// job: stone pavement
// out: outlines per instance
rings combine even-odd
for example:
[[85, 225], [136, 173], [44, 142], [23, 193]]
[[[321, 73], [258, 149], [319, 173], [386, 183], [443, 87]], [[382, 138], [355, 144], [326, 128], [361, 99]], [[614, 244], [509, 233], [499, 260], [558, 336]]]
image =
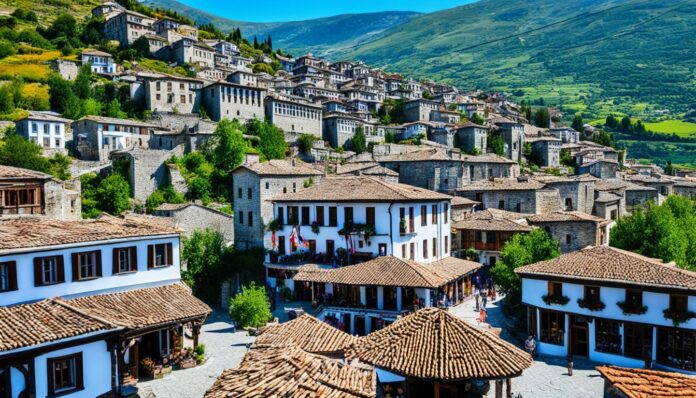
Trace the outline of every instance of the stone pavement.
[[203, 364], [190, 369], [175, 371], [161, 379], [144, 382], [137, 384], [140, 397], [173, 398], [193, 398], [202, 397], [211, 386], [223, 370], [237, 366], [241, 361], [247, 350], [246, 345], [252, 342], [254, 338], [249, 336], [244, 331], [232, 333], [232, 325], [229, 319], [229, 315], [223, 311], [215, 310], [203, 326], [199, 341], [206, 346], [207, 361]]
[[[580, 398], [603, 397], [603, 380], [594, 367], [601, 364], [575, 358], [573, 376], [568, 376], [565, 358], [545, 356], [540, 355], [529, 369], [525, 370], [522, 375], [512, 380], [513, 397], [532, 398]], [[502, 328], [501, 337], [510, 342], [522, 348], [523, 344], [522, 338], [510, 332], [513, 328], [508, 322], [500, 307], [502, 296], [495, 301], [487, 303], [487, 322], [490, 326]], [[475, 300], [468, 300], [460, 305], [449, 309], [451, 313], [477, 326], [484, 327], [489, 326], [478, 322], [479, 313], [475, 311]], [[494, 389], [492, 388], [488, 396], [494, 397]]]

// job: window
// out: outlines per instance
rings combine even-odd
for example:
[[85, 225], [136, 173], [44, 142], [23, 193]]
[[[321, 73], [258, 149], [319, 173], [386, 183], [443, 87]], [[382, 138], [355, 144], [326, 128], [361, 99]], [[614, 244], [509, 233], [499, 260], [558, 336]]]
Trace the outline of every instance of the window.
[[239, 187], [238, 190], [238, 198], [241, 199], [243, 195], [243, 191], [241, 187]]
[[289, 225], [293, 225], [294, 226], [298, 225], [299, 221], [299, 216], [298, 211], [299, 213], [299, 208], [296, 206], [288, 206], [288, 221]]
[[4, 262], [0, 263], [0, 292], [3, 292], [17, 290], [16, 262], [12, 261], [13, 262]]
[[449, 238], [448, 236], [444, 236], [443, 241], [444, 239], [444, 247], [445, 255], [449, 255]]
[[437, 256], [438, 251], [437, 238], [433, 238], [432, 241], [432, 252], [433, 256]]
[[329, 226], [334, 227], [338, 226], [337, 225], [337, 208], [335, 207], [329, 207]]
[[248, 188], [247, 191], [247, 195], [248, 199], [252, 199], [252, 188]]
[[148, 268], [153, 268], [158, 267], [169, 266], [174, 264], [173, 258], [172, 243], [161, 243], [163, 244], [148, 245]]
[[563, 313], [543, 310], [540, 310], [540, 341], [546, 343], [558, 345], [564, 345], [565, 321], [565, 314]]
[[49, 257], [39, 257], [34, 259], [34, 272], [35, 286], [49, 285], [64, 282], [63, 256], [51, 256]]
[[51, 358], [47, 359], [48, 377], [48, 395], [52, 395], [63, 394], [83, 389], [82, 358], [82, 353], [78, 353], [67, 356], [56, 358]]
[[421, 222], [421, 226], [427, 226], [427, 207], [426, 205], [422, 205], [421, 208], [421, 216], [420, 214]]
[[301, 225], [307, 226], [310, 225], [310, 207], [304, 206], [301, 209]]
[[373, 207], [367, 207], [366, 210], [366, 225], [371, 226], [375, 226], [375, 208]]
[[624, 323], [624, 329], [623, 333], [624, 339], [624, 356], [625, 356], [637, 359], [647, 359], [652, 357], [652, 334], [653, 328], [652, 326], [629, 323]]
[[600, 301], [600, 287], [594, 286], [584, 286], [584, 300], [588, 303], [599, 303]]
[[410, 257], [409, 255], [410, 260], [415, 260], [415, 243], [411, 242], [413, 243], [410, 243]]
[[696, 332], [682, 329], [676, 329], [659, 327], [657, 333], [657, 362], [675, 368], [687, 370], [691, 371], [696, 370]]
[[318, 226], [323, 226], [325, 225], [324, 208], [323, 206], [317, 206], [316, 209], [316, 221]]
[[277, 220], [279, 225], [284, 225], [284, 208], [280, 207], [277, 210]]
[[117, 274], [137, 271], [137, 247], [128, 247], [126, 248], [117, 248], [113, 249], [113, 260], [112, 273]]
[[296, 192], [296, 183], [293, 183], [292, 185], [293, 189], [293, 193]]
[[333, 258], [335, 253], [335, 244], [333, 240], [327, 240], [326, 243], [326, 253], [329, 258]]
[[403, 244], [402, 247], [402, 258], [406, 259], [407, 256], [406, 251], [407, 253], [407, 248], [406, 244]]
[[278, 239], [278, 251], [279, 255], [283, 255], [286, 254], [285, 247], [285, 237], [283, 236], [279, 236]]
[[251, 227], [253, 226], [253, 213], [254, 212], [250, 211], [248, 213], [248, 226]]
[[265, 185], [265, 189], [269, 189], [269, 182], [266, 182]]
[[74, 253], [72, 256], [73, 280], [82, 280], [96, 278], [101, 276], [101, 251], [89, 251], [91, 252]]
[[485, 231], [485, 233], [483, 234], [485, 237], [485, 242], [489, 244], [495, 244], [497, 240], [497, 233], [493, 231]]
[[448, 223], [449, 203], [444, 203], [443, 207], [444, 209], [443, 213], [443, 217], [444, 223]]
[[428, 243], [427, 239], [425, 240], [423, 240], [422, 248], [423, 252], [423, 258], [426, 259], [428, 258]]
[[565, 201], [565, 211], [572, 211], [573, 209], [573, 207], [572, 198], [566, 198]]
[[415, 216], [414, 213], [414, 209], [413, 207], [409, 207], [409, 231], [410, 233], [414, 233], [415, 231], [414, 220]]
[[670, 295], [670, 304], [669, 308], [670, 312], [679, 314], [683, 314], [688, 312], [688, 297], [680, 295]]
[[562, 283], [554, 282], [548, 282], [547, 289], [548, 289], [547, 293], [549, 297], [561, 297], [562, 295]]
[[636, 290], [626, 289], [625, 303], [628, 308], [638, 308], [642, 307], [642, 291]]
[[400, 234], [402, 234], [402, 235], [406, 233], [406, 225], [405, 212], [405, 208], [400, 208]]
[[244, 214], [241, 210], [240, 212], [239, 210], [237, 219], [240, 225], [243, 225], [244, 223]]
[[572, 236], [569, 234], [567, 234], [566, 237], [566, 244], [571, 244], [572, 240]]
[[353, 207], [345, 207], [344, 210], [344, 225], [351, 225], [354, 223], [353, 212]]
[[621, 354], [622, 352], [620, 328], [620, 322], [596, 318], [595, 325], [595, 331], [596, 351], [617, 354]]
[[505, 202], [504, 200], [500, 200], [498, 205], [498, 209], [503, 210], [505, 209]]

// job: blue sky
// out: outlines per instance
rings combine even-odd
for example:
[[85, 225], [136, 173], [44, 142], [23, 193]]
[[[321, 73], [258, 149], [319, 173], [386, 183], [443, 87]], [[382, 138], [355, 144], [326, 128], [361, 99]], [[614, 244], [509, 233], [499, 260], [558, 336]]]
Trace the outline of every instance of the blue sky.
[[325, 0], [298, 0], [294, 1], [284, 0], [228, 1], [224, 0], [178, 0], [188, 5], [214, 14], [236, 20], [252, 22], [263, 22], [292, 21], [310, 19], [349, 13], [358, 13], [401, 10], [408, 11], [430, 12], [453, 7], [471, 2], [474, 0], [423, 0], [419, 1], [407, 0], [341, 0], [337, 1]]

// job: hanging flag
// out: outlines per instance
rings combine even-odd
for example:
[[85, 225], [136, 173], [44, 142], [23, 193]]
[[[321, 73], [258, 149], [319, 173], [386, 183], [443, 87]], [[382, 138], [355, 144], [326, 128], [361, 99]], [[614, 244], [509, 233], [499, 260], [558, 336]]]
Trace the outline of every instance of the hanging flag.
[[352, 236], [350, 237], [351, 241], [351, 254], [355, 254], [355, 244], [354, 237]]
[[293, 252], [295, 251], [297, 246], [296, 239], [296, 232], [294, 228], [293, 227], [291, 234], [289, 238], [290, 245], [291, 247], [291, 252]]
[[271, 235], [272, 244], [272, 248], [275, 249], [277, 248], [276, 233], [275, 231], [272, 231], [272, 237]]
[[300, 226], [298, 224], [297, 229], [297, 233], [299, 245], [301, 247], [308, 248], [309, 246], [309, 242], [304, 240], [304, 239], [301, 234]]

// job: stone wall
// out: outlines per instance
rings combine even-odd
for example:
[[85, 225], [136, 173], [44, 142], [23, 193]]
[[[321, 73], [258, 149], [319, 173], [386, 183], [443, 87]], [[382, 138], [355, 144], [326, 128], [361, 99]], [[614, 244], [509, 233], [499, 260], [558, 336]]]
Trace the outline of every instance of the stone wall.
[[566, 222], [552, 222], [546, 223], [530, 222], [530, 224], [545, 229], [554, 239], [558, 241], [561, 252], [566, 253], [579, 250], [590, 245], [594, 246], [602, 244], [601, 239], [601, 233], [597, 226], [597, 224], [591, 221], [572, 222], [568, 221]]
[[557, 189], [551, 189], [545, 188], [536, 191], [536, 214], [542, 214], [554, 212], [561, 210], [561, 202], [559, 192]]
[[181, 173], [175, 165], [168, 165], [169, 181], [174, 190], [180, 194], [185, 195], [187, 192], [189, 187], [186, 181]]
[[658, 204], [658, 194], [657, 190], [644, 190], [627, 190], [624, 192], [625, 204], [625, 211], [631, 213], [636, 206], [639, 206], [651, 201]]
[[135, 200], [143, 204], [147, 199], [158, 187], [167, 185], [170, 181], [169, 173], [166, 161], [173, 156], [182, 156], [184, 153], [184, 146], [179, 146], [171, 150], [153, 150], [135, 149], [125, 152], [114, 154], [114, 159], [127, 158], [130, 162], [130, 170], [129, 174], [130, 178], [131, 192]]
[[[561, 209], [565, 211], [580, 211], [588, 214], [592, 214], [592, 210], [594, 206], [594, 183], [591, 181], [560, 181], [547, 183], [547, 187], [553, 187], [559, 191]], [[566, 207], [569, 203], [570, 207]]]
[[466, 171], [464, 174], [469, 182], [484, 180], [491, 178], [517, 178], [520, 174], [520, 169], [518, 164], [508, 163], [496, 163], [474, 162], [467, 162], [465, 159], [462, 164]]
[[451, 192], [462, 187], [465, 179], [463, 174], [464, 170], [460, 161], [425, 161], [421, 162], [380, 162], [381, 165], [394, 171], [399, 173], [399, 182], [402, 183], [440, 192]]
[[75, 178], [74, 180], [68, 181], [49, 180], [44, 186], [45, 214], [47, 218], [62, 220], [79, 220], [82, 218], [81, 213], [81, 186], [79, 178]]
[[207, 229], [219, 232], [224, 236], [226, 245], [234, 243], [234, 216], [200, 205], [193, 204], [176, 211], [158, 211], [156, 215], [160, 216], [173, 218], [176, 222], [177, 226], [184, 230], [184, 235], [188, 237], [196, 230], [203, 230]]

